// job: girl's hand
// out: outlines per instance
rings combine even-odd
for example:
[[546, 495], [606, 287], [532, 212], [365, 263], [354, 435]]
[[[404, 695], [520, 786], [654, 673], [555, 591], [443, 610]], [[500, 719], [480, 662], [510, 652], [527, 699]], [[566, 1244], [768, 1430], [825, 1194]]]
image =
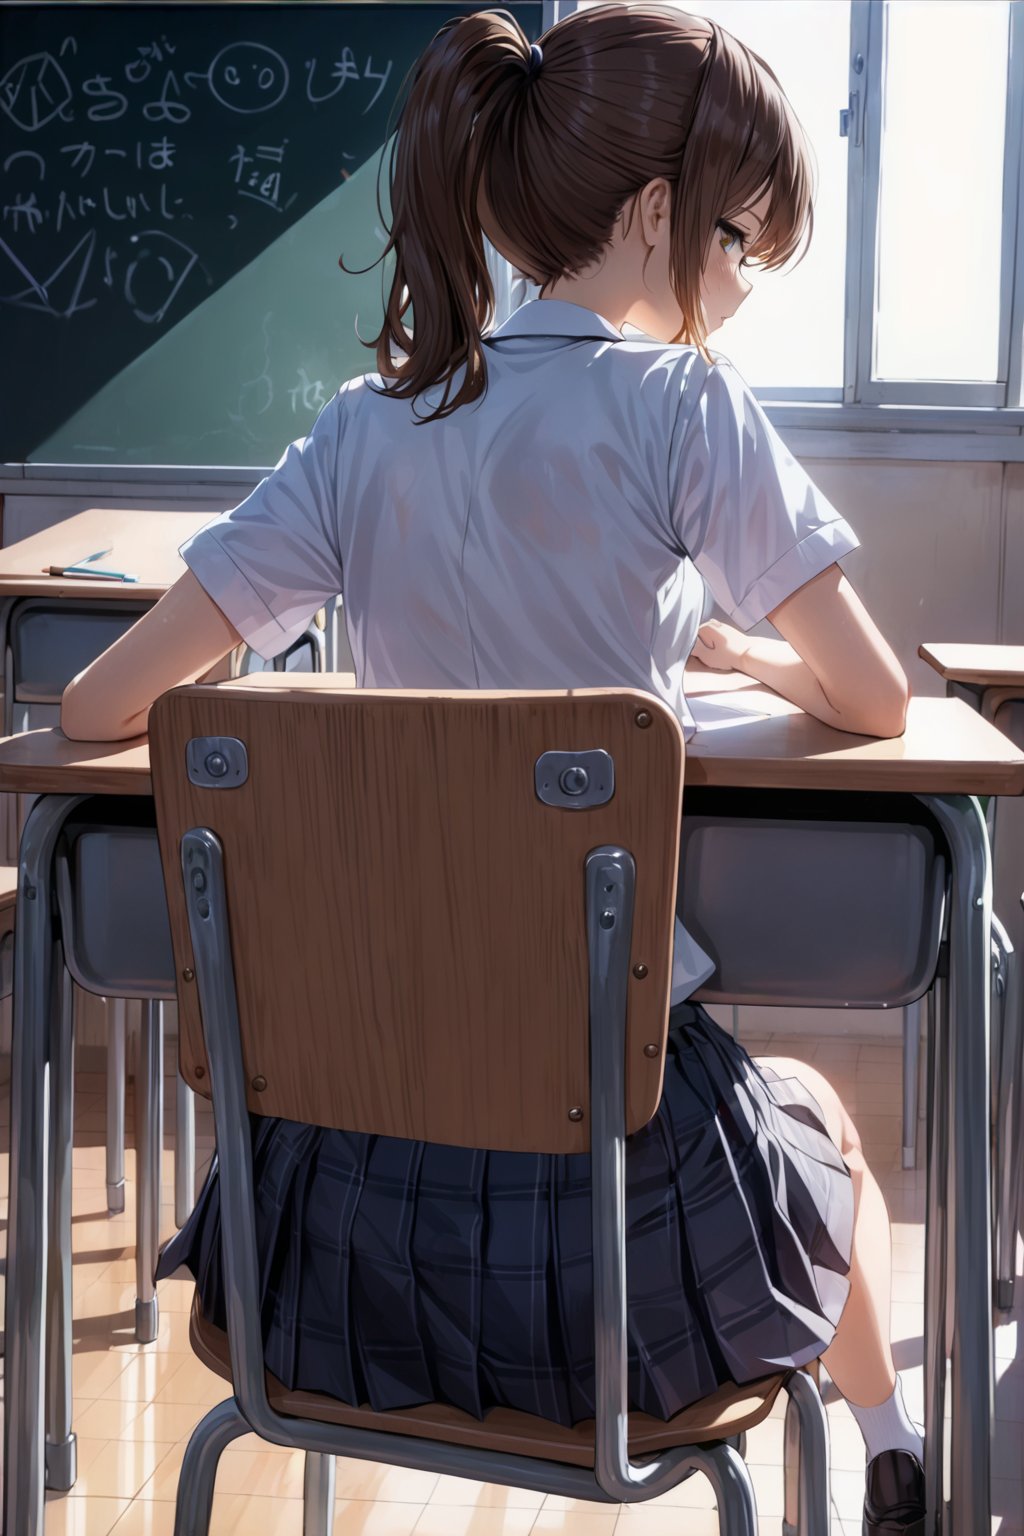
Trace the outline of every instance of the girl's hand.
[[732, 626], [712, 619], [700, 627], [692, 653], [693, 658], [715, 671], [743, 670], [743, 661], [750, 644], [748, 637]]

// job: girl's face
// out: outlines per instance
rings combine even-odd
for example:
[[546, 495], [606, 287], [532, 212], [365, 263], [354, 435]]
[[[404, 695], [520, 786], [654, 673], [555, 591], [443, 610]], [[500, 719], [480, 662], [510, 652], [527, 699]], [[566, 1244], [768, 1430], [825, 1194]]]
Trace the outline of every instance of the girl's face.
[[767, 213], [769, 197], [767, 192], [748, 208], [728, 219], [720, 219], [716, 227], [709, 256], [704, 268], [700, 288], [700, 294], [707, 334], [712, 334], [735, 313], [750, 292], [752, 285], [747, 276], [745, 252], [759, 231]]
[[[661, 180], [650, 183], [639, 195], [639, 218], [635, 220], [629, 236], [621, 236], [622, 248], [632, 245], [643, 264], [641, 279], [642, 296], [631, 303], [626, 319], [650, 336], [667, 341], [678, 335], [684, 321], [669, 277], [670, 217], [669, 183]], [[718, 222], [701, 278], [700, 295], [707, 335], [715, 333], [736, 311], [752, 289], [744, 264], [744, 253], [760, 229], [767, 213], [769, 198], [767, 191], [747, 208]]]

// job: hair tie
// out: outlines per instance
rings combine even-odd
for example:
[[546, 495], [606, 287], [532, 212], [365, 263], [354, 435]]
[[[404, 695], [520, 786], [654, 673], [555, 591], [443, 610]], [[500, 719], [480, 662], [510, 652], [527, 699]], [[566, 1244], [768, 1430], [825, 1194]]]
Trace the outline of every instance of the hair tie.
[[536, 43], [532, 43], [530, 50], [530, 57], [527, 76], [528, 80], [533, 79], [538, 73], [543, 62], [543, 54], [541, 46]]

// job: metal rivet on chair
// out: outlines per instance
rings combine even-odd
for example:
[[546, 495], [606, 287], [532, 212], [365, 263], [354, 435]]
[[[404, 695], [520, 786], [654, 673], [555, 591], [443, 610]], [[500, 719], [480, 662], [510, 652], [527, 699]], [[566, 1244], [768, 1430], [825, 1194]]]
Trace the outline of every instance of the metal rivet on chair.
[[584, 1112], [582, 1106], [575, 1106], [569, 1110], [568, 1115], [570, 1121], [577, 1122], [582, 1121]]
[[607, 909], [601, 912], [599, 920], [602, 928], [607, 929], [615, 925], [615, 912], [609, 909]]
[[660, 1047], [655, 1043], [648, 1043], [643, 1047], [644, 1055], [649, 1058], [656, 1058], [660, 1053]]
[[642, 963], [638, 963], [633, 968], [632, 973], [635, 978], [641, 980], [645, 978], [648, 974], [648, 967]]
[[254, 1091], [259, 1092], [265, 1091], [267, 1084], [267, 1079], [261, 1074], [257, 1074], [252, 1080], [251, 1085]]
[[586, 769], [578, 765], [573, 765], [563, 770], [559, 778], [559, 784], [565, 794], [576, 796], [585, 793], [590, 784], [590, 778]]
[[221, 752], [211, 752], [205, 759], [205, 767], [210, 776], [216, 778], [223, 777], [228, 771], [228, 762]]
[[185, 982], [193, 982], [195, 975], [194, 970], [187, 966], [183, 971], [182, 975]]
[[648, 710], [640, 710], [634, 715], [635, 724], [642, 729], [650, 726], [653, 718], [651, 714]]

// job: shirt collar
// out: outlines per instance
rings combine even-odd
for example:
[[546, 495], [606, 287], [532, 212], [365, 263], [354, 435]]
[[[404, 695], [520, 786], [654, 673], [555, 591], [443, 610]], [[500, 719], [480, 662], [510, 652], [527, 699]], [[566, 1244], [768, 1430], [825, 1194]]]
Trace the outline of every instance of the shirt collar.
[[571, 302], [551, 299], [533, 299], [524, 303], [502, 324], [484, 338], [489, 341], [510, 336], [551, 336], [622, 341], [626, 339], [613, 325], [598, 313]]

